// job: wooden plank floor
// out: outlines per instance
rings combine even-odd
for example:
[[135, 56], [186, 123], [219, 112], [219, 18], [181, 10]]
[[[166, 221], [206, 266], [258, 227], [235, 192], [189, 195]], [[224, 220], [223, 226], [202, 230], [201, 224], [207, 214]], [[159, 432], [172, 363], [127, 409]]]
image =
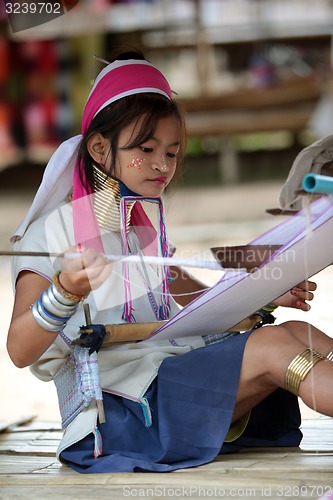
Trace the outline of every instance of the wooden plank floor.
[[75, 499], [91, 497], [95, 499], [137, 497], [146, 498], [175, 497], [196, 499], [204, 497], [247, 498], [268, 498], [272, 499], [296, 497], [307, 499], [317, 499], [333, 487], [333, 418], [324, 418], [304, 420], [302, 427], [304, 437], [300, 448], [284, 448], [247, 450], [234, 454], [220, 456], [212, 463], [200, 467], [167, 473], [123, 473], [84, 475], [76, 473], [56, 461], [55, 452], [61, 437], [61, 428], [55, 423], [33, 421], [26, 423], [24, 418], [18, 424], [7, 422], [0, 423], [0, 499]]

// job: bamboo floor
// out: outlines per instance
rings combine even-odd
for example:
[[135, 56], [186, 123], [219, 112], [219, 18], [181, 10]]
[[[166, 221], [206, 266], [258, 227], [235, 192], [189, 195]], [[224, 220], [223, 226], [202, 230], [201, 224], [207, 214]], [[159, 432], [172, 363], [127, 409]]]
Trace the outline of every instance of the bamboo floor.
[[35, 421], [29, 417], [11, 422], [0, 422], [0, 499], [73, 499], [133, 498], [188, 497], [195, 499], [208, 497], [212, 498], [289, 498], [318, 499], [333, 488], [333, 419], [324, 417], [320, 418], [303, 420], [302, 429], [304, 436], [300, 448], [249, 449], [233, 454], [221, 456], [209, 464], [194, 468], [181, 470], [170, 473], [122, 473], [83, 475], [75, 472], [56, 461], [55, 452], [61, 437], [61, 429], [57, 423]]

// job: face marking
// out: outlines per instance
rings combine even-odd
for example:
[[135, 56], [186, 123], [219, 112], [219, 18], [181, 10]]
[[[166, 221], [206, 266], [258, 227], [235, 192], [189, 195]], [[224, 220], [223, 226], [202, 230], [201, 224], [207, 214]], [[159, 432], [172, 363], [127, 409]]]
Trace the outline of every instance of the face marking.
[[145, 158], [139, 158], [134, 155], [133, 154], [131, 164], [127, 165], [127, 169], [128, 168], [136, 167], [137, 168], [140, 173], [141, 171], [141, 165], [145, 160]]
[[161, 169], [160, 167], [161, 172], [166, 172], [168, 169], [168, 167], [165, 156], [166, 155], [162, 154], [162, 164]]
[[161, 195], [173, 177], [177, 166], [177, 155], [181, 141], [181, 133], [178, 118], [173, 116], [169, 116], [158, 120], [153, 136], [145, 142], [130, 148], [128, 146], [136, 136], [138, 123], [135, 121], [128, 125], [120, 132], [118, 140], [116, 163], [114, 169], [114, 176], [127, 186], [127, 188], [141, 196], [150, 197], [157, 197]]

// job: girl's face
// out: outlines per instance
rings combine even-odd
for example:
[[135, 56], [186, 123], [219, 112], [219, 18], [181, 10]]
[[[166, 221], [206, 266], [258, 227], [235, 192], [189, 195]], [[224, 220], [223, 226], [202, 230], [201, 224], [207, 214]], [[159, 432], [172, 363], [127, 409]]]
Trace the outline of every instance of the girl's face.
[[122, 130], [119, 137], [117, 157], [117, 163], [115, 167], [115, 177], [121, 181], [132, 191], [142, 196], [149, 197], [156, 197], [160, 196], [173, 177], [177, 166], [177, 156], [180, 145], [180, 124], [175, 116], [170, 116], [165, 118], [161, 118], [158, 123], [153, 137], [139, 146], [128, 150], [124, 149], [135, 136], [140, 126], [140, 122], [135, 122]]

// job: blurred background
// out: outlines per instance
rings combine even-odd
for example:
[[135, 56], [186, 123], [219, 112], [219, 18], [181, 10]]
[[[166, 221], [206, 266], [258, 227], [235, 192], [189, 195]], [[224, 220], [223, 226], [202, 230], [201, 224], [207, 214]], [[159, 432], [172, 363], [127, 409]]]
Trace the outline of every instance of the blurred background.
[[[61, 3], [69, 8], [67, 13], [47, 23], [19, 30], [9, 23], [4, 1], [0, 5], [0, 243], [3, 250], [10, 248], [9, 238], [29, 205], [50, 155], [63, 140], [80, 132], [81, 113], [93, 80], [103, 66], [93, 55], [107, 59], [110, 52], [120, 47], [135, 47], [141, 49], [147, 58], [164, 72], [187, 111], [189, 140], [182, 187], [167, 202], [169, 233], [182, 256], [210, 258], [209, 247], [224, 244], [245, 244], [283, 219], [266, 214], [265, 209], [278, 206], [278, 194], [297, 153], [316, 139], [331, 134], [333, 129], [333, 0], [180, 0], [81, 0]], [[12, 366], [5, 349], [5, 345], [12, 304], [9, 258], [0, 258], [0, 387], [1, 399], [0, 420], [15, 418], [23, 414], [35, 413], [40, 418], [58, 420], [58, 414], [53, 387], [35, 380], [28, 370], [19, 370]], [[318, 277], [320, 288], [311, 313], [306, 317], [333, 336], [331, 321], [328, 314], [333, 297], [332, 270], [326, 269]], [[201, 277], [211, 284], [217, 277], [205, 272]], [[288, 317], [303, 318], [302, 313], [288, 311]], [[279, 312], [282, 320], [286, 312]]]
[[[0, 92], [0, 167], [2, 171], [12, 167], [3, 178], [16, 176], [16, 167], [24, 165], [29, 171], [29, 180], [33, 181], [59, 142], [80, 130], [81, 112], [93, 79], [102, 66], [93, 56], [106, 57], [112, 49], [122, 46], [137, 47], [166, 74], [188, 111], [189, 143], [187, 160], [191, 167], [185, 179], [185, 186], [284, 178], [296, 153], [315, 138], [331, 133], [333, 116], [332, 91], [332, 58], [333, 0], [183, 0], [79, 0], [76, 6], [66, 14], [45, 24], [13, 33], [2, 4], [0, 50]], [[202, 160], [205, 164], [205, 177], [202, 176]]]

